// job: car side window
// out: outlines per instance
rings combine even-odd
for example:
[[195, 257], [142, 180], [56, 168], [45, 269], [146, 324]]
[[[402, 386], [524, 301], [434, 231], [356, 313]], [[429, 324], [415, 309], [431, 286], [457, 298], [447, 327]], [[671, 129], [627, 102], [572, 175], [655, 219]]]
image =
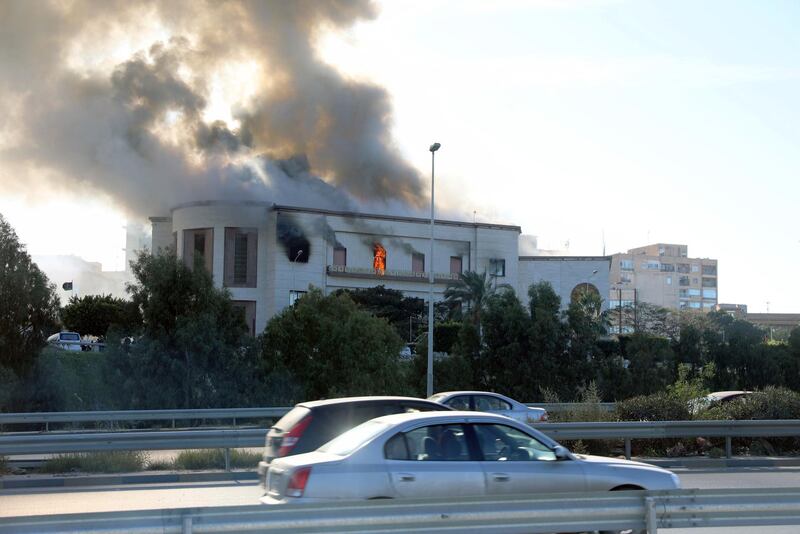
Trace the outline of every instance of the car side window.
[[384, 454], [387, 459], [421, 461], [467, 461], [471, 459], [463, 426], [459, 424], [435, 425], [423, 427], [404, 433], [397, 434], [388, 440], [384, 448]]
[[469, 396], [464, 395], [460, 395], [452, 398], [445, 402], [444, 404], [456, 410], [461, 410], [466, 411], [470, 410]]
[[496, 397], [490, 396], [475, 396], [476, 411], [509, 411], [512, 409], [510, 404]]
[[485, 461], [553, 461], [557, 459], [553, 451], [533, 437], [515, 428], [506, 425], [486, 424], [474, 424], [475, 433]]

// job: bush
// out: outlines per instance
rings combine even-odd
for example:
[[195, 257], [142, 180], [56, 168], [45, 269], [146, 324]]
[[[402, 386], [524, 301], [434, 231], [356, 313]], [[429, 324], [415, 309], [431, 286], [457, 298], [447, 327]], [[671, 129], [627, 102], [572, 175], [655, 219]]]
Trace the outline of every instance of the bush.
[[708, 419], [754, 420], [761, 419], [800, 419], [800, 393], [781, 387], [768, 387], [761, 391], [755, 392], [749, 395], [712, 407], [700, 414], [701, 418]]
[[142, 451], [111, 451], [107, 452], [77, 453], [58, 455], [46, 461], [39, 470], [43, 473], [67, 473], [71, 472], [110, 473], [133, 472], [143, 470], [148, 460], [148, 454]]
[[618, 420], [623, 421], [659, 421], [682, 420], [690, 420], [691, 416], [687, 403], [678, 397], [664, 392], [635, 397], [616, 403], [615, 413]]
[[[181, 451], [174, 463], [174, 468], [181, 470], [225, 469], [224, 449], [203, 449], [201, 450], [191, 450]], [[230, 449], [230, 468], [252, 468], [256, 467], [261, 459], [261, 454], [257, 452], [247, 451], [242, 451], [235, 449]]]

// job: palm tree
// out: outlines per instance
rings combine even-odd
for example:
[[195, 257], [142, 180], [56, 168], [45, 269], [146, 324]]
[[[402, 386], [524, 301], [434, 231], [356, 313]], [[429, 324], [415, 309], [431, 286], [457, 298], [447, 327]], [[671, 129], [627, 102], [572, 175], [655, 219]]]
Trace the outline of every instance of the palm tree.
[[[446, 303], [453, 307], [461, 306], [474, 325], [480, 328], [481, 316], [491, 297], [495, 294], [497, 289], [493, 284], [492, 280], [485, 271], [479, 274], [473, 271], [468, 271], [459, 275], [459, 280], [449, 284], [444, 293]], [[510, 287], [506, 284], [501, 284], [501, 288]]]

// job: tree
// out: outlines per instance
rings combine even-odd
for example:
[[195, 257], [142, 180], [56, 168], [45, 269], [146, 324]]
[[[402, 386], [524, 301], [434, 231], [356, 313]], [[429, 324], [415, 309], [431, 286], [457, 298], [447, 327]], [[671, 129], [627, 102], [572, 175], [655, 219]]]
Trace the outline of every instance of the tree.
[[117, 326], [125, 335], [130, 335], [141, 326], [141, 318], [138, 308], [134, 302], [106, 295], [88, 295], [83, 297], [71, 297], [68, 303], [61, 311], [61, 317], [65, 327], [84, 335], [105, 336], [111, 326]]
[[501, 391], [513, 397], [530, 400], [539, 390], [540, 383], [538, 370], [534, 368], [530, 340], [530, 321], [526, 310], [512, 289], [491, 297], [487, 303], [487, 308], [483, 317], [484, 334], [483, 338], [485, 355], [483, 359], [485, 363], [485, 372], [488, 378], [487, 385], [491, 385], [494, 390]]
[[372, 288], [350, 289], [340, 289], [333, 293], [337, 295], [344, 293], [348, 294], [352, 300], [364, 310], [378, 317], [385, 318], [397, 331], [401, 338], [405, 339], [411, 329], [411, 340], [415, 339], [420, 326], [424, 321], [419, 320], [427, 310], [423, 299], [414, 297], [405, 297], [401, 291], [393, 289], [388, 289], [382, 285]]
[[6, 366], [18, 373], [28, 370], [34, 361], [39, 350], [44, 346], [47, 337], [58, 329], [58, 311], [60, 304], [54, 287], [43, 273], [31, 259], [10, 224], [0, 214], [0, 366]]
[[297, 301], [295, 305], [284, 310], [270, 320], [261, 338], [263, 361], [268, 374], [278, 373], [291, 378], [299, 390], [299, 396], [295, 401], [345, 396], [402, 393], [407, 391], [407, 386], [398, 380], [401, 375], [399, 356], [402, 340], [385, 319], [378, 318], [359, 308], [347, 294], [323, 296], [319, 289], [313, 289]]
[[186, 267], [174, 254], [156, 255], [141, 253], [131, 267], [136, 281], [127, 288], [132, 300], [142, 312], [142, 331], [134, 344], [127, 346], [109, 342], [109, 379], [117, 385], [127, 408], [199, 408], [254, 404], [264, 397], [257, 351], [251, 347], [253, 340], [246, 335], [247, 328], [242, 315], [234, 306], [227, 291], [215, 288], [210, 274], [199, 264], [193, 269]]
[[[530, 338], [532, 365], [537, 374], [540, 390], [548, 389], [554, 391], [558, 389], [558, 368], [564, 357], [565, 349], [565, 329], [560, 317], [560, 299], [549, 282], [543, 281], [532, 285], [528, 289], [530, 315]], [[538, 391], [531, 394], [537, 395]]]
[[[468, 271], [459, 275], [459, 281], [448, 284], [444, 292], [445, 302], [453, 308], [461, 309], [472, 323], [480, 328], [482, 315], [492, 295], [496, 294], [496, 289], [491, 278], [485, 272], [479, 273], [472, 271]], [[503, 287], [507, 287], [504, 283]]]

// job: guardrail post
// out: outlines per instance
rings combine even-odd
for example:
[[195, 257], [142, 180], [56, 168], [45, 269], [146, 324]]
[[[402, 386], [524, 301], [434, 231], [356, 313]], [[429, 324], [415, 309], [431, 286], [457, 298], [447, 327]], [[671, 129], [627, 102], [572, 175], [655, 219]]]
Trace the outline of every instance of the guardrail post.
[[655, 499], [652, 497], [645, 497], [645, 511], [646, 529], [648, 534], [657, 534], [657, 517], [655, 505]]
[[726, 436], [725, 439], [725, 446], [726, 458], [730, 459], [731, 457], [732, 459], [732, 439], [730, 436]]
[[230, 471], [230, 449], [225, 447], [224, 452], [225, 471]]
[[630, 460], [631, 458], [631, 440], [627, 437], [624, 441], [625, 451], [625, 455], [626, 459]]
[[182, 527], [182, 534], [191, 534], [192, 532], [192, 517], [190, 516], [186, 516], [183, 518]]

